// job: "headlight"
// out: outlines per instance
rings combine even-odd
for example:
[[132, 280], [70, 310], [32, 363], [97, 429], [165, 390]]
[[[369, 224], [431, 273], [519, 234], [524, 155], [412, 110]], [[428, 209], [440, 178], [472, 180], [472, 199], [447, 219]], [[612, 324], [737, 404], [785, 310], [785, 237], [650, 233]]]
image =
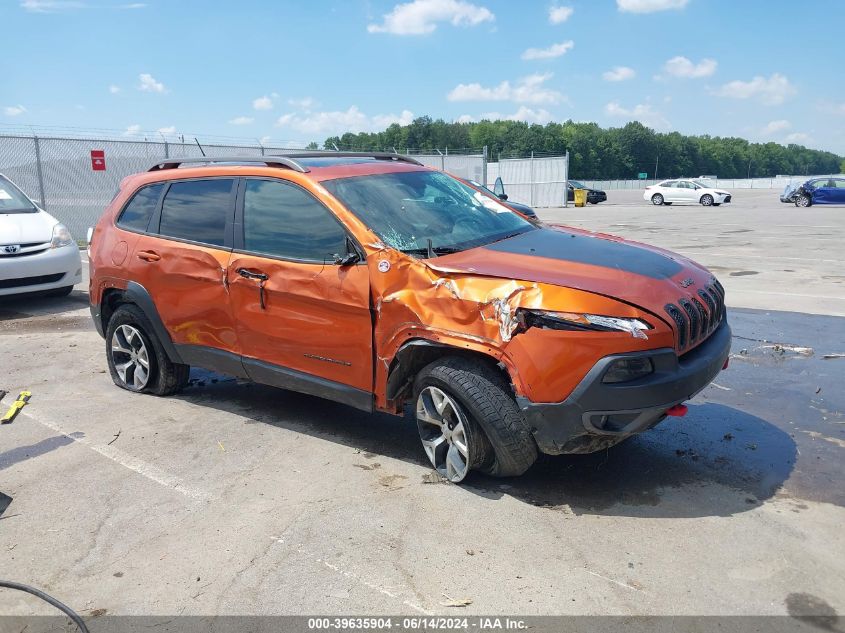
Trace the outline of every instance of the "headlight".
[[544, 327], [552, 329], [563, 329], [574, 330], [581, 329], [601, 331], [621, 331], [630, 333], [633, 338], [647, 339], [648, 335], [644, 332], [652, 328], [649, 324], [637, 318], [615, 317], [589, 314], [557, 312], [533, 310], [520, 310], [520, 316], [526, 326]]
[[51, 244], [51, 248], [57, 248], [67, 246], [75, 243], [72, 236], [66, 226], [60, 223], [54, 226]]

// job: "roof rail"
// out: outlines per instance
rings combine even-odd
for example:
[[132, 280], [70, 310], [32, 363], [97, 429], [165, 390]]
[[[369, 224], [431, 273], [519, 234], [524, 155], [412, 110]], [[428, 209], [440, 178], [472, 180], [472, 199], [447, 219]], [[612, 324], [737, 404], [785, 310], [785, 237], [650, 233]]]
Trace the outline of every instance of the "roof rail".
[[310, 170], [295, 161], [283, 156], [259, 156], [255, 157], [245, 156], [240, 156], [236, 157], [217, 157], [183, 158], [166, 159], [151, 166], [149, 172], [170, 169], [177, 169], [180, 165], [191, 164], [208, 164], [221, 163], [238, 164], [263, 163], [270, 167], [278, 167], [287, 168], [302, 173], [308, 173]]
[[390, 152], [362, 152], [340, 151], [307, 151], [305, 152], [293, 152], [278, 156], [278, 157], [294, 159], [303, 158], [320, 158], [324, 157], [329, 158], [372, 158], [378, 160], [387, 160], [398, 161], [423, 166], [423, 164], [409, 156]]

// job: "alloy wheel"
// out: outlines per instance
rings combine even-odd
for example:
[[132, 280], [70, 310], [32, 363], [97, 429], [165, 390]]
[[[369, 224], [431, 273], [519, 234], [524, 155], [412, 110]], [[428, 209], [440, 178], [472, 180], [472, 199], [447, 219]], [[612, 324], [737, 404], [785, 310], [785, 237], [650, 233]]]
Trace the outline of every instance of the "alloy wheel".
[[433, 386], [427, 386], [419, 394], [416, 406], [416, 415], [418, 428], [424, 449], [435, 469], [450, 481], [456, 483], [462, 481], [469, 472], [471, 462], [468, 422], [458, 404], [442, 390]]
[[652, 198], [652, 203], [657, 206], [659, 206], [663, 204], [664, 200], [663, 196], [660, 194], [655, 194]]
[[145, 387], [149, 379], [150, 366], [148, 349], [138, 329], [130, 325], [125, 324], [118, 326], [112, 337], [111, 346], [112, 360], [116, 371], [121, 379], [130, 389], [139, 391]]
[[712, 205], [714, 201], [713, 197], [708, 194], [705, 194], [701, 199], [701, 204], [704, 206], [710, 206]]

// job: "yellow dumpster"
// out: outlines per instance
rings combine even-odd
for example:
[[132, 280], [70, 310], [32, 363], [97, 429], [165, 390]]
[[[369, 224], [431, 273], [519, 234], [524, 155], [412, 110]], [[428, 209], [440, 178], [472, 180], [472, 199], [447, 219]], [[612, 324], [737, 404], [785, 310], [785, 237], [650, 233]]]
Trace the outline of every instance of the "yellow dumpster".
[[588, 189], [574, 189], [574, 199], [576, 207], [582, 207], [586, 206], [587, 202], [587, 197]]

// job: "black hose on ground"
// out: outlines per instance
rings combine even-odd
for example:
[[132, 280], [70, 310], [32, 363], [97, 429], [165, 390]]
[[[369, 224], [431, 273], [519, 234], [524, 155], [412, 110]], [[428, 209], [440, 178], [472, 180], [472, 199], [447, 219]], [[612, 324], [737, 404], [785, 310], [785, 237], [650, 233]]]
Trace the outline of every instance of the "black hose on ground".
[[0, 586], [25, 592], [35, 596], [50, 604], [65, 613], [76, 625], [82, 633], [90, 633], [82, 618], [72, 609], [61, 602], [42, 591], [29, 585], [4, 580], [0, 580]]

